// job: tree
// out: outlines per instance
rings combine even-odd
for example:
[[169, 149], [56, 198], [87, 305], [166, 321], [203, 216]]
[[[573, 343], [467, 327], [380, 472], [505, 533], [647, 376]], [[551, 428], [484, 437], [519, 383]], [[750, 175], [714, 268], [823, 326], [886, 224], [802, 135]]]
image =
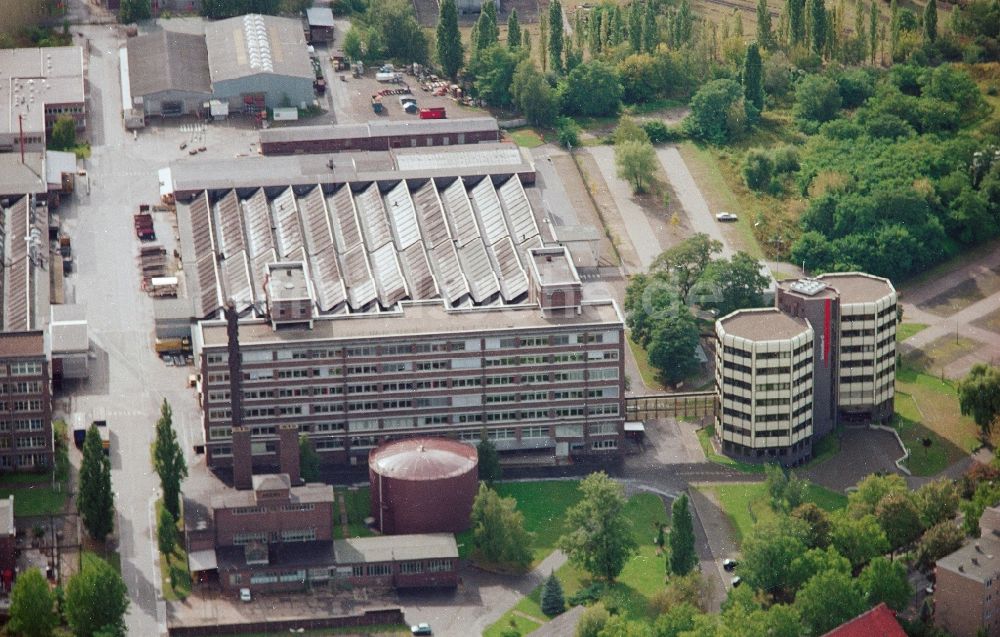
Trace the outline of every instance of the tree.
[[48, 147], [51, 150], [71, 151], [76, 145], [76, 122], [71, 116], [63, 115], [58, 117], [52, 128], [52, 132], [49, 136]]
[[980, 428], [983, 436], [988, 437], [1000, 411], [1000, 368], [985, 364], [977, 363], [971, 369], [965, 378], [959, 382], [958, 389], [960, 408], [962, 415], [971, 415], [976, 423]]
[[161, 416], [156, 425], [156, 436], [153, 446], [153, 465], [159, 476], [163, 493], [164, 506], [175, 519], [180, 519], [180, 492], [181, 482], [188, 476], [188, 472], [182, 451], [172, 425], [172, 411], [165, 398], [161, 406]]
[[899, 562], [892, 562], [884, 557], [880, 556], [875, 558], [863, 569], [858, 578], [858, 583], [869, 606], [875, 606], [883, 602], [896, 611], [901, 611], [905, 609], [913, 595], [913, 590], [908, 580], [906, 568]]
[[766, 0], [758, 0], [756, 11], [756, 20], [757, 24], [756, 39], [760, 46], [767, 50], [774, 48], [774, 35], [772, 31], [771, 14]]
[[889, 494], [882, 499], [876, 508], [875, 516], [886, 535], [890, 548], [894, 550], [904, 547], [917, 538], [923, 530], [918, 510], [908, 493], [902, 494]]
[[500, 464], [498, 451], [490, 438], [486, 429], [484, 428], [481, 434], [480, 442], [477, 445], [479, 479], [490, 485], [502, 479], [502, 468]]
[[656, 21], [656, 15], [653, 1], [647, 0], [645, 6], [643, 17], [642, 34], [642, 47], [644, 52], [651, 53], [654, 51], [659, 40], [659, 36]]
[[778, 517], [776, 520], [755, 525], [748, 537], [744, 540], [742, 548], [743, 557], [742, 576], [751, 587], [757, 588], [769, 593], [778, 593], [789, 589], [793, 581], [792, 561], [807, 550], [803, 539], [806, 535], [806, 530], [801, 522], [793, 518]]
[[387, 58], [407, 64], [414, 62], [423, 63], [427, 61], [429, 49], [427, 35], [416, 20], [412, 3], [405, 0], [371, 0], [368, 10], [364, 15], [369, 28], [367, 29], [368, 39], [365, 53], [373, 58]]
[[929, 0], [924, 9], [923, 18], [923, 30], [925, 43], [934, 43], [937, 38], [937, 7], [936, 0]]
[[649, 142], [648, 136], [643, 128], [633, 119], [627, 116], [622, 116], [619, 120], [618, 126], [614, 129], [613, 138], [614, 144], [617, 145], [630, 141], [643, 142]]
[[502, 498], [492, 489], [485, 484], [480, 484], [479, 490], [473, 504], [470, 520], [476, 554], [489, 563], [505, 564], [522, 568], [531, 563], [530, 534], [524, 529], [524, 518], [522, 513], [516, 509], [517, 503], [514, 498]]
[[696, 372], [699, 364], [695, 352], [699, 342], [699, 331], [695, 320], [688, 307], [680, 303], [675, 303], [672, 307], [666, 308], [653, 324], [650, 331], [650, 337], [647, 349], [650, 363], [658, 370], [660, 378], [668, 384], [676, 384]]
[[610, 614], [600, 602], [588, 607], [581, 615], [575, 631], [576, 637], [598, 637], [610, 618]]
[[544, 128], [552, 127], [558, 112], [558, 106], [555, 94], [545, 79], [537, 69], [530, 57], [526, 57], [519, 62], [514, 74], [511, 85], [511, 91], [513, 100], [518, 109], [522, 112], [529, 124]]
[[562, 109], [564, 113], [596, 117], [611, 115], [616, 113], [621, 103], [622, 87], [615, 68], [599, 60], [592, 60], [578, 66], [568, 73], [559, 83], [559, 92]]
[[561, 6], [559, 0], [551, 0], [548, 12], [549, 35], [548, 46], [551, 69], [557, 73], [561, 73], [563, 68], [563, 61], [562, 57], [563, 49], [563, 16]]
[[805, 0], [787, 0], [786, 9], [786, 13], [788, 17], [788, 28], [789, 44], [794, 45], [803, 43], [805, 39]]
[[697, 564], [698, 560], [696, 552], [692, 517], [687, 494], [683, 494], [673, 501], [671, 512], [671, 531], [669, 537], [669, 571], [676, 575], [687, 575]]
[[921, 524], [925, 528], [929, 528], [941, 522], [954, 518], [958, 511], [959, 499], [959, 494], [954, 482], [946, 478], [942, 478], [922, 485], [913, 495], [914, 501], [919, 511]]
[[806, 544], [810, 548], [826, 548], [830, 543], [830, 534], [832, 527], [828, 513], [812, 502], [807, 502], [800, 505], [791, 511], [791, 516], [803, 521], [807, 526], [808, 531], [804, 539]]
[[822, 635], [850, 619], [855, 617], [865, 610], [864, 598], [849, 575], [836, 571], [826, 571], [813, 576], [796, 594], [795, 605], [800, 614], [803, 623], [812, 635]]
[[705, 285], [709, 298], [703, 301], [702, 305], [716, 308], [720, 316], [724, 316], [736, 310], [763, 306], [763, 293], [768, 284], [768, 280], [761, 272], [761, 264], [747, 253], [739, 251], [730, 260], [722, 259], [714, 261], [706, 268], [700, 283]]
[[559, 144], [565, 148], [570, 149], [579, 146], [579, 138], [580, 128], [573, 119], [566, 117], [559, 117], [556, 126], [557, 137]]
[[118, 19], [121, 24], [129, 24], [144, 20], [150, 19], [152, 15], [150, 3], [150, 0], [121, 0], [119, 7]]
[[603, 472], [591, 474], [582, 480], [579, 487], [582, 493], [581, 501], [566, 511], [566, 522], [570, 532], [559, 538], [558, 545], [568, 556], [571, 562], [589, 572], [592, 576], [613, 582], [638, 547], [633, 536], [630, 523], [624, 510], [625, 499], [622, 485], [614, 481]]
[[[539, 44], [540, 48], [539, 57], [541, 64], [541, 71], [544, 73], [547, 69], [548, 59], [547, 55], [548, 45], [548, 15], [544, 12], [540, 12], [539, 19]], [[530, 38], [530, 31], [525, 31], [525, 38]]]
[[745, 103], [748, 107], [752, 106], [755, 110], [755, 116], [764, 110], [764, 93], [762, 63], [758, 46], [756, 42], [751, 42], [747, 47], [742, 77]]
[[173, 554], [177, 541], [177, 524], [176, 520], [166, 508], [162, 506], [158, 517], [157, 532], [158, 546], [160, 553], [166, 556]]
[[129, 605], [128, 591], [120, 575], [105, 561], [96, 556], [82, 561], [81, 570], [69, 580], [66, 589], [66, 619], [73, 632], [79, 636], [87, 636], [99, 633], [120, 636], [125, 635], [124, 617]]
[[457, 11], [454, 0], [441, 0], [438, 24], [436, 30], [436, 50], [438, 62], [441, 66], [443, 74], [449, 78], [454, 79], [462, 65], [464, 57], [464, 52], [458, 25]]
[[656, 168], [656, 154], [650, 142], [627, 141], [623, 143], [615, 145], [615, 160], [619, 177], [628, 181], [632, 184], [634, 194], [645, 192], [646, 185], [652, 181]]
[[320, 480], [320, 459], [311, 442], [308, 436], [300, 435], [298, 443], [299, 447], [300, 475], [304, 482], [316, 482]]
[[544, 582], [541, 595], [541, 608], [543, 613], [549, 617], [553, 617], [562, 613], [565, 609], [565, 601], [563, 591], [560, 583], [554, 572], [551, 572], [549, 577]]
[[808, 131], [817, 128], [819, 123], [829, 121], [835, 117], [841, 106], [841, 98], [839, 90], [835, 82], [830, 78], [816, 74], [808, 74], [796, 86], [793, 113], [800, 127]]
[[830, 546], [825, 549], [810, 549], [801, 555], [794, 558], [791, 567], [792, 574], [790, 584], [791, 589], [798, 589], [818, 573], [830, 571], [836, 571], [851, 575], [851, 563]]
[[83, 449], [83, 456], [79, 476], [79, 489], [77, 499], [78, 510], [89, 533], [94, 540], [101, 541], [113, 530], [114, 520], [114, 505], [111, 484], [109, 459], [104, 453], [101, 438], [96, 426], [91, 425], [86, 434]]
[[509, 48], [517, 48], [521, 46], [521, 30], [518, 19], [516, 8], [514, 8], [509, 15], [507, 25], [508, 29], [507, 36], [507, 43]]
[[485, 0], [482, 4], [480, 15], [475, 24], [474, 30], [473, 49], [473, 55], [497, 43], [499, 36], [499, 28], [497, 22], [497, 13], [496, 6], [493, 0]]
[[657, 637], [676, 637], [685, 632], [695, 628], [695, 618], [699, 613], [699, 609], [688, 603], [681, 603], [669, 607], [666, 611], [658, 615], [654, 624], [654, 630]]
[[681, 299], [687, 300], [692, 289], [703, 274], [706, 268], [712, 260], [713, 256], [721, 252], [722, 248], [721, 242], [710, 238], [707, 234], [697, 233], [673, 247], [666, 250], [659, 255], [651, 266], [651, 271], [660, 271], [669, 274], [671, 283], [677, 287]]
[[930, 568], [939, 559], [953, 552], [962, 546], [965, 538], [965, 534], [962, 529], [951, 520], [945, 520], [929, 528], [921, 537], [916, 547], [916, 562], [920, 568]]
[[879, 475], [871, 474], [859, 482], [855, 491], [848, 495], [848, 509], [853, 517], [859, 517], [866, 514], [874, 514], [879, 503], [889, 494], [905, 494], [908, 490], [905, 480], [900, 476], [896, 474]]
[[476, 89], [480, 98], [492, 106], [507, 107], [511, 106], [513, 102], [512, 87], [513, 77], [518, 64], [522, 57], [520, 50], [512, 50], [502, 45], [495, 43], [488, 47], [480, 49], [470, 62], [470, 71], [476, 78]]
[[360, 60], [363, 56], [363, 43], [361, 33], [357, 27], [353, 25], [345, 32], [342, 46], [345, 54], [349, 60]]
[[876, 0], [871, 0], [869, 15], [869, 28], [868, 33], [869, 45], [870, 63], [874, 65], [875, 61], [879, 39], [878, 35], [879, 17], [879, 8]]
[[734, 136], [738, 131], [731, 119], [731, 115], [735, 109], [743, 109], [743, 87], [731, 79], [717, 79], [709, 82], [701, 86], [691, 99], [691, 113], [684, 121], [684, 126], [688, 133], [694, 137], [716, 144], [723, 144]]
[[832, 528], [830, 534], [831, 545], [851, 562], [853, 568], [857, 568], [865, 564], [873, 558], [886, 552], [889, 548], [889, 541], [874, 515], [867, 514], [859, 518], [854, 518], [842, 512], [832, 515]]
[[53, 608], [54, 597], [47, 581], [38, 568], [31, 568], [19, 574], [11, 591], [10, 606], [10, 618], [6, 628], [11, 634], [26, 637], [49, 637], [58, 623], [58, 617]]
[[642, 3], [637, 0], [633, 0], [629, 6], [628, 21], [628, 35], [629, 47], [633, 53], [638, 53], [642, 51], [642, 30], [643, 8]]
[[754, 191], [760, 192], [765, 191], [770, 187], [774, 170], [774, 164], [770, 154], [760, 149], [752, 149], [745, 155], [741, 171], [747, 187]]
[[827, 25], [827, 16], [824, 0], [810, 0], [809, 14], [811, 19], [811, 27], [810, 31], [811, 39], [811, 44], [813, 52], [819, 56], [823, 55], [826, 43]]

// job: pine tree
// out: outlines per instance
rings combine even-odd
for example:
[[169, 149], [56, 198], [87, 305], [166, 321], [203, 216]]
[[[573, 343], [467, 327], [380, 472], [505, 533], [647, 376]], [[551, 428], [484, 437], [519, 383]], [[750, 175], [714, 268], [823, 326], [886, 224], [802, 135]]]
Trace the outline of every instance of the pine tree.
[[788, 0], [786, 9], [789, 23], [788, 27], [790, 44], [794, 46], [803, 42], [805, 34], [805, 22], [804, 18], [805, 4], [804, 0]]
[[161, 406], [161, 416], [156, 425], [156, 436], [153, 447], [153, 465], [159, 476], [163, 493], [164, 506], [176, 520], [180, 518], [180, 489], [181, 483], [188, 473], [182, 451], [177, 441], [176, 433], [172, 426], [172, 411], [165, 398]]
[[499, 35], [499, 29], [497, 23], [497, 19], [496, 6], [493, 0], [486, 0], [482, 5], [481, 13], [474, 26], [473, 49], [473, 55], [477, 54], [481, 51], [497, 43]]
[[827, 27], [827, 16], [824, 0], [810, 0], [811, 36], [812, 51], [819, 55], [823, 54], [826, 43]]
[[669, 571], [676, 575], [685, 575], [691, 571], [697, 563], [693, 526], [693, 522], [687, 495], [683, 494], [673, 502], [671, 513], [671, 531], [669, 537], [670, 552], [669, 557]]
[[77, 501], [78, 510], [83, 520], [84, 525], [93, 539], [103, 542], [107, 535], [113, 530], [114, 512], [113, 494], [111, 484], [109, 458], [104, 454], [102, 441], [96, 426], [92, 424], [86, 434], [83, 449], [83, 457], [79, 477], [79, 487]]
[[752, 42], [747, 46], [742, 77], [746, 104], [753, 107], [756, 115], [762, 112], [764, 107], [764, 95], [762, 62], [757, 42]]
[[757, 28], [757, 41], [762, 48], [769, 50], [774, 46], [771, 22], [771, 14], [767, 4], [767, 0], [758, 0], [756, 12]]
[[937, 5], [936, 0], [928, 0], [923, 16], [924, 26], [924, 40], [928, 43], [934, 43], [937, 38]]
[[874, 65], [878, 46], [878, 27], [879, 9], [876, 0], [871, 0], [869, 15], [869, 43], [870, 63]]
[[645, 52], [652, 53], [656, 48], [659, 37], [655, 16], [655, 12], [652, 0], [647, 0], [645, 4], [645, 9], [643, 18], [642, 39], [642, 47]]
[[549, 617], [553, 617], [562, 613], [565, 611], [565, 603], [564, 594], [558, 578], [551, 572], [549, 577], [544, 581], [541, 597], [541, 609], [544, 614]]
[[551, 0], [549, 7], [548, 21], [549, 25], [549, 53], [552, 70], [561, 74], [563, 67], [563, 16], [561, 6], [559, 0]]
[[454, 0], [442, 0], [439, 12], [439, 19], [436, 31], [436, 49], [438, 61], [441, 66], [443, 74], [449, 78], [454, 79], [461, 67], [464, 57], [464, 52], [458, 25], [458, 19], [456, 6]]
[[514, 8], [509, 16], [507, 25], [508, 29], [507, 36], [507, 41], [508, 47], [512, 49], [520, 47], [521, 43], [521, 31], [518, 19], [516, 8]]
[[641, 52], [642, 48], [642, 7], [637, 0], [633, 0], [629, 8], [628, 33], [630, 46], [633, 53]]

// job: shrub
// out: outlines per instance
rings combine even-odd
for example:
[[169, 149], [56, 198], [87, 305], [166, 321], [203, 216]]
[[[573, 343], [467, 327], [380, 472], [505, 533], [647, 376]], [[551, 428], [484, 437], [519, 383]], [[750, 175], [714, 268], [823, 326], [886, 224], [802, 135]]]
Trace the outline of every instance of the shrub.
[[650, 120], [643, 123], [642, 126], [650, 142], [656, 144], [668, 142], [671, 132], [665, 124], [659, 120]]
[[603, 587], [599, 584], [592, 584], [579, 590], [568, 598], [567, 601], [570, 606], [586, 605], [599, 601], [603, 593]]
[[800, 167], [798, 150], [794, 147], [789, 145], [778, 148], [773, 151], [772, 156], [774, 167], [774, 172], [777, 174], [790, 173], [798, 171]]
[[768, 187], [771, 181], [774, 170], [774, 165], [770, 156], [762, 150], [755, 149], [748, 152], [744, 160], [742, 168], [742, 173], [747, 187], [755, 191], [763, 191]]

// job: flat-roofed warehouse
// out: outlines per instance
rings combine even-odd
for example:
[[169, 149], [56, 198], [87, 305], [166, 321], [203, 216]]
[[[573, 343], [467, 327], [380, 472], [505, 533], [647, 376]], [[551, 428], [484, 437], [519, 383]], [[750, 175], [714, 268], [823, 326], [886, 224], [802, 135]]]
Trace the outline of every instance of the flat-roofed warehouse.
[[23, 132], [24, 148], [28, 151], [44, 151], [46, 144], [46, 137], [59, 116], [68, 116], [74, 119], [78, 135], [84, 133], [86, 128], [86, 99], [82, 48], [77, 46], [65, 47], [29, 48], [0, 50], [0, 152], [19, 150]]
[[301, 106], [310, 104], [314, 98], [313, 82], [315, 78], [300, 20], [249, 14], [206, 24], [204, 34], [179, 33], [166, 30], [130, 39], [121, 57], [123, 108], [148, 116], [195, 114], [211, 99], [227, 103], [230, 112], [256, 112], [285, 105]]
[[268, 155], [354, 151], [373, 151], [399, 148], [471, 144], [500, 141], [500, 133], [497, 121], [491, 117], [474, 117], [448, 120], [374, 121], [363, 124], [285, 127], [262, 130], [260, 134], [261, 154]]

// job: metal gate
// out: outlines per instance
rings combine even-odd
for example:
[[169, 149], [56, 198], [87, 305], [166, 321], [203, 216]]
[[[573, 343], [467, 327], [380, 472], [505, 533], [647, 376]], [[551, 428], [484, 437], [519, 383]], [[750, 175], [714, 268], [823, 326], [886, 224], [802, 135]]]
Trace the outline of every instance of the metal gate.
[[627, 420], [644, 420], [664, 417], [683, 418], [698, 418], [708, 416], [715, 416], [717, 407], [715, 391], [636, 396], [625, 398]]

